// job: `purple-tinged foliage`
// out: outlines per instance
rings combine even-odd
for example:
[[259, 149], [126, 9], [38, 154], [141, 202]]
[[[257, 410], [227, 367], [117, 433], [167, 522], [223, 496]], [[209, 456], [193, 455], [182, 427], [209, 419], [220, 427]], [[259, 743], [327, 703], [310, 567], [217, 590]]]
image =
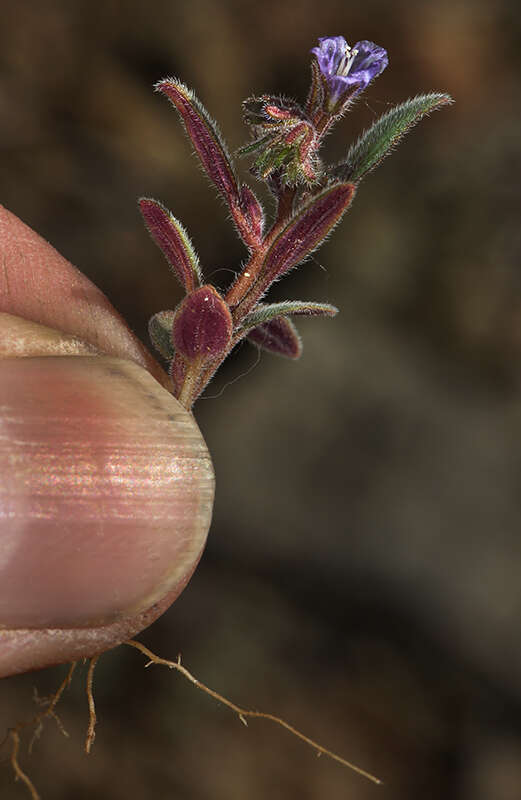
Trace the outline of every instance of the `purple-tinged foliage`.
[[169, 369], [169, 375], [173, 385], [175, 397], [180, 398], [185, 382], [187, 373], [188, 363], [185, 358], [178, 354], [176, 354], [171, 363]]
[[280, 316], [261, 324], [249, 332], [248, 337], [249, 341], [257, 346], [274, 354], [295, 360], [301, 356], [302, 352], [302, 341], [295, 326], [289, 318]]
[[254, 235], [250, 220], [245, 213], [243, 206], [243, 187], [240, 187], [226, 145], [217, 125], [203, 105], [189, 88], [175, 79], [169, 78], [158, 82], [155, 88], [166, 96], [178, 110], [184, 126], [205, 171], [227, 204], [238, 231], [245, 244], [251, 249], [259, 244], [258, 238]]
[[172, 339], [175, 351], [189, 361], [201, 360], [203, 362], [212, 361], [226, 354], [231, 342], [233, 326], [230, 310], [225, 302], [214, 287], [206, 284], [188, 295], [180, 304], [176, 310], [173, 325]]
[[240, 188], [241, 206], [244, 218], [248, 225], [250, 234], [247, 242], [246, 238], [243, 234], [243, 240], [250, 246], [257, 246], [261, 243], [264, 229], [264, 211], [257, 198], [248, 185], [244, 184]]
[[156, 90], [165, 94], [179, 112], [187, 133], [192, 142], [204, 169], [223, 197], [230, 204], [234, 199], [238, 202], [238, 184], [225, 143], [216, 124], [191, 90], [179, 81], [170, 78], [159, 81], [156, 85]]
[[360, 180], [382, 160], [417, 121], [434, 109], [451, 102], [450, 96], [438, 93], [418, 96], [385, 113], [351, 146], [345, 159], [337, 165], [324, 165], [318, 154], [325, 136], [359, 94], [388, 66], [387, 51], [364, 39], [351, 48], [342, 36], [320, 37], [318, 46], [312, 48], [311, 83], [305, 106], [283, 96], [266, 94], [251, 97], [243, 103], [244, 117], [253, 139], [238, 151], [240, 155], [253, 155], [252, 173], [267, 184], [276, 204], [271, 221], [267, 221], [262, 206], [250, 187], [239, 183], [231, 158], [216, 124], [189, 88], [173, 78], [163, 79], [155, 88], [167, 96], [177, 110], [205, 171], [224, 199], [241, 238], [250, 251], [247, 259], [224, 297], [211, 285], [202, 285], [201, 270], [190, 240], [179, 222], [158, 202], [144, 198], [139, 202], [146, 225], [188, 294], [175, 311], [158, 312], [150, 321], [150, 337], [159, 351], [170, 361], [169, 371], [175, 395], [189, 409], [233, 347], [244, 338], [271, 352], [296, 360], [302, 354], [302, 343], [290, 315], [334, 316], [338, 310], [330, 304], [308, 301], [260, 302], [272, 283], [306, 259], [321, 244], [348, 209]]
[[274, 241], [267, 253], [261, 271], [262, 288], [267, 289], [270, 284], [302, 261], [319, 246], [339, 221], [349, 206], [354, 196], [355, 186], [350, 183], [339, 183], [329, 187], [313, 198], [289, 221]]
[[138, 203], [146, 226], [152, 238], [162, 251], [176, 276], [187, 293], [191, 292], [202, 284], [202, 276], [198, 259], [187, 233], [181, 224], [161, 203], [149, 198], [141, 198]]
[[329, 92], [328, 101], [331, 109], [347, 97], [352, 97], [362, 92], [374, 78], [378, 76], [388, 66], [388, 58], [386, 50], [369, 41], [365, 40], [358, 42], [351, 49], [343, 36], [319, 37], [319, 46], [312, 48], [311, 52], [316, 56], [320, 70], [326, 81]]

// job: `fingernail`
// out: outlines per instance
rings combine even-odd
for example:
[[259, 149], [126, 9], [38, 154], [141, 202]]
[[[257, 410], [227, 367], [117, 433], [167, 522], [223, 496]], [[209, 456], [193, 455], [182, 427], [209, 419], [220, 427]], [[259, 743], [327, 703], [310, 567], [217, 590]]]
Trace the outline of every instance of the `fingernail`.
[[212, 514], [214, 475], [208, 451], [193, 417], [142, 368], [130, 361], [107, 357], [50, 357], [0, 359], [0, 627], [6, 629], [82, 628], [109, 625], [144, 612], [189, 578], [204, 546]]

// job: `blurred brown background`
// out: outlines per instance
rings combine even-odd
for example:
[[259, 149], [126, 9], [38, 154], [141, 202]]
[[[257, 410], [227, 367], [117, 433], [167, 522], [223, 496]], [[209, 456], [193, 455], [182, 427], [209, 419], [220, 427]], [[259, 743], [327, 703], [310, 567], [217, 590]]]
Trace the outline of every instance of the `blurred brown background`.
[[[518, 0], [367, 1], [347, 4], [343, 0], [175, 1], [3, 0], [0, 4], [0, 201], [50, 241], [100, 286], [145, 341], [147, 317], [180, 301], [179, 289], [139, 220], [135, 200], [142, 194], [161, 198], [187, 226], [208, 273], [223, 287], [244, 257], [221, 204], [199, 169], [172, 108], [150, 88], [157, 79], [174, 74], [193, 86], [235, 149], [246, 140], [239, 104], [251, 92], [274, 91], [305, 98], [309, 52], [319, 35], [344, 34], [351, 43], [366, 37], [389, 49], [390, 66], [328, 140], [326, 155], [338, 159], [359, 131], [389, 106], [421, 91], [449, 90], [457, 104], [423, 122], [365, 183], [339, 230], [311, 261], [276, 287], [272, 297], [333, 301], [343, 311], [334, 321], [310, 320], [301, 325], [305, 355], [296, 365], [265, 355], [247, 377], [225, 386], [256, 363], [256, 349], [244, 344], [207, 391], [195, 411], [214, 458], [218, 481], [215, 516], [205, 557], [181, 599], [141, 639], [165, 657], [182, 656], [200, 678], [242, 704], [276, 712], [385, 780], [379, 788], [344, 770], [266, 723], [251, 723], [249, 729], [173, 674], [158, 669], [144, 672], [141, 656], [121, 648], [101, 658], [95, 680], [100, 725], [92, 756], [82, 755], [82, 739], [87, 719], [82, 681], [77, 680], [60, 710], [69, 740], [48, 724], [30, 759], [21, 757], [45, 800], [68, 798], [226, 800], [400, 799], [517, 800], [521, 795], [521, 422], [519, 367], [521, 361], [520, 90], [521, 12]], [[63, 667], [1, 682], [0, 721], [3, 727], [31, 714], [33, 683], [42, 694], [58, 685]], [[0, 795], [7, 800], [28, 796], [6, 766], [0, 772]]]

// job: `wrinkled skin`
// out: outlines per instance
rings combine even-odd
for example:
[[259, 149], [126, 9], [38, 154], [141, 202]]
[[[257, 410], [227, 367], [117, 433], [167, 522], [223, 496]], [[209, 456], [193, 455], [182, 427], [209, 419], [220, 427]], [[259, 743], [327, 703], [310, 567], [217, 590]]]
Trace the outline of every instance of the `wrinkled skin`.
[[96, 654], [119, 644], [150, 624], [175, 600], [190, 578], [203, 549], [211, 517], [215, 481], [209, 454], [193, 418], [169, 393], [169, 379], [104, 296], [86, 277], [12, 214], [0, 207], [0, 677]]

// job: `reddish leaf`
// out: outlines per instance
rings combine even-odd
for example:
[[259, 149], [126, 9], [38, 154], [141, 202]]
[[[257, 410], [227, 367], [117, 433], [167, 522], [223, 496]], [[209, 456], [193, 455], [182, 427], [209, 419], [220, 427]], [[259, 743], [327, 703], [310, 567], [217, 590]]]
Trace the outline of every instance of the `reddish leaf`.
[[341, 218], [351, 203], [356, 187], [350, 183], [339, 183], [329, 187], [316, 196], [299, 211], [288, 223], [284, 229], [277, 237], [269, 249], [263, 264], [261, 281], [264, 291], [275, 280], [302, 261], [321, 244]]
[[[262, 238], [264, 222], [264, 213], [262, 207], [251, 189], [245, 184], [240, 188], [241, 202], [241, 208], [243, 216], [248, 226], [248, 233], [250, 238], [251, 244], [259, 244]], [[243, 240], [245, 238], [243, 233]]]
[[198, 259], [186, 231], [178, 220], [159, 202], [148, 198], [141, 198], [138, 203], [149, 233], [162, 251], [176, 276], [188, 294], [202, 284], [202, 277]]
[[295, 326], [287, 317], [277, 317], [262, 324], [250, 331], [247, 338], [254, 344], [272, 353], [294, 359], [298, 359], [302, 353], [302, 342]]
[[181, 302], [176, 311], [173, 326], [173, 342], [176, 352], [190, 361], [200, 358], [204, 361], [211, 361], [226, 354], [230, 345], [233, 327], [232, 317], [228, 306], [213, 286], [205, 285], [191, 293]]
[[206, 172], [230, 207], [234, 204], [239, 207], [240, 201], [237, 181], [226, 146], [217, 125], [202, 104], [188, 87], [172, 78], [168, 78], [158, 82], [155, 88], [167, 96], [179, 112], [187, 133], [190, 138]]

